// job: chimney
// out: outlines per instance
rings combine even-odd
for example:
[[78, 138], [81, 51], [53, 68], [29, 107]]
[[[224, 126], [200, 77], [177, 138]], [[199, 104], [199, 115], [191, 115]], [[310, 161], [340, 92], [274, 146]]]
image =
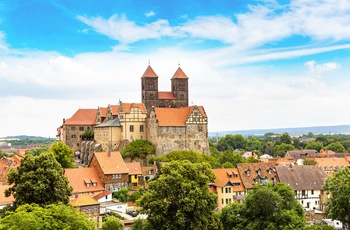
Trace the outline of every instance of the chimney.
[[65, 118], [63, 118], [63, 124], [65, 124]]
[[108, 157], [111, 157], [111, 152], [112, 151], [108, 150]]

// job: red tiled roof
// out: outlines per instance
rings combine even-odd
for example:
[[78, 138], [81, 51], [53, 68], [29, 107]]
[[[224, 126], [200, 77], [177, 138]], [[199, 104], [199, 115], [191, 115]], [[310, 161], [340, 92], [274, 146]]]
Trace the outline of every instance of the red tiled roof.
[[106, 117], [107, 115], [107, 108], [103, 107], [100, 107], [102, 117]]
[[11, 194], [9, 197], [5, 197], [5, 193], [4, 195], [5, 190], [9, 188], [10, 187], [12, 186], [8, 185], [0, 185], [0, 205], [4, 205], [11, 204], [16, 200], [14, 198]]
[[[233, 191], [243, 191], [244, 189], [244, 187], [239, 174], [237, 168], [222, 168], [220, 169], [212, 169], [212, 170], [216, 177], [214, 184], [218, 187], [225, 187], [228, 182], [235, 183], [240, 183], [240, 186], [235, 186], [233, 187]], [[235, 178], [235, 173], [238, 176], [236, 177]], [[228, 176], [231, 175], [231, 177]]]
[[158, 78], [158, 77], [157, 75], [151, 67], [150, 65], [149, 65], [143, 75], [142, 78]]
[[144, 104], [140, 103], [122, 103], [123, 108], [125, 113], [130, 113], [131, 109], [134, 108], [138, 108], [140, 109], [142, 113], [147, 113], [146, 111], [146, 107], [145, 109]]
[[[160, 126], [186, 126], [186, 121], [188, 117], [192, 111], [194, 107], [195, 106], [189, 106], [191, 107], [175, 108], [154, 108], [157, 119], [159, 123], [157, 124]], [[198, 106], [198, 108], [200, 112], [203, 117], [207, 117], [203, 107], [202, 106]]]
[[23, 157], [23, 155], [21, 154], [17, 154], [11, 157], [7, 157], [3, 156], [0, 160], [0, 181], [2, 184], [3, 185], [7, 185], [7, 175], [10, 169], [13, 168], [17, 168], [20, 164], [21, 160]]
[[[105, 190], [103, 185], [99, 178], [97, 171], [95, 168], [74, 168], [72, 169], [65, 169], [65, 171], [64, 175], [68, 178], [69, 182], [69, 185], [73, 187], [73, 194], [78, 193], [92, 192], [101, 191]], [[98, 184], [95, 186], [93, 186], [92, 182], [96, 182]], [[87, 187], [86, 182], [90, 183], [89, 187]]]
[[174, 92], [158, 92], [158, 99], [168, 100], [172, 100], [176, 99], [173, 93]]
[[[317, 166], [323, 167], [322, 168], [323, 171], [325, 169], [330, 170], [330, 166], [332, 166], [332, 169], [335, 170], [336, 170], [336, 166], [337, 168], [348, 167], [350, 166], [350, 165], [348, 161], [344, 158], [341, 158], [334, 157], [330, 158], [315, 158], [316, 163], [317, 161]], [[326, 166], [327, 166], [327, 168], [323, 168]]]
[[112, 115], [118, 115], [119, 106], [117, 105], [111, 105]]
[[64, 125], [95, 125], [96, 123], [96, 121], [97, 109], [79, 109], [73, 116], [65, 121]]
[[120, 152], [110, 152], [110, 158], [108, 152], [95, 152], [94, 154], [104, 174], [115, 174], [128, 173], [128, 170], [120, 154]]
[[188, 78], [181, 68], [179, 66], [175, 73], [171, 79], [188, 79]]
[[[274, 177], [275, 178], [277, 182], [277, 175], [275, 171], [275, 165], [272, 163], [259, 162], [261, 163], [239, 163], [237, 164], [237, 168], [241, 177], [241, 179], [246, 189], [251, 189], [256, 183], [255, 178], [259, 178], [273, 182]], [[259, 176], [259, 172], [260, 170], [260, 174]]]
[[98, 194], [93, 197], [96, 201], [97, 200], [101, 199], [101, 198], [109, 195], [113, 193], [112, 192], [108, 190], [106, 190]]
[[129, 175], [142, 175], [141, 167], [140, 162], [131, 162], [129, 163], [125, 163], [129, 171]]

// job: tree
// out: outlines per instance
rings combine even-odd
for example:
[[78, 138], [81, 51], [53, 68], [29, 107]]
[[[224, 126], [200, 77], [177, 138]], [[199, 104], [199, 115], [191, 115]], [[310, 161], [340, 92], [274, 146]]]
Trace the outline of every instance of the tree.
[[279, 145], [277, 145], [275, 146], [274, 151], [275, 156], [277, 156], [284, 157], [287, 151], [293, 150], [296, 148], [291, 144], [287, 144], [283, 143]]
[[56, 204], [61, 202], [65, 204], [69, 203], [69, 196], [71, 195], [72, 189], [68, 184], [68, 178], [63, 175], [63, 170], [60, 164], [56, 160], [52, 153], [44, 153], [38, 156], [26, 155], [21, 161], [20, 166], [16, 169], [11, 169], [8, 175], [8, 183], [13, 186], [4, 191], [7, 197], [12, 194], [15, 199], [15, 206], [34, 203], [41, 205]]
[[322, 142], [318, 141], [310, 141], [306, 144], [305, 149], [313, 149], [317, 151], [318, 152], [320, 152], [321, 148], [322, 150], [324, 146]]
[[346, 152], [346, 150], [343, 145], [339, 142], [334, 142], [332, 143], [327, 145], [326, 148], [327, 150], [331, 150], [337, 153], [342, 153]]
[[125, 203], [127, 202], [128, 198], [128, 194], [129, 190], [126, 188], [121, 188], [121, 189], [115, 192], [113, 192], [113, 197], [119, 200], [120, 202]]
[[53, 204], [43, 207], [36, 204], [25, 204], [20, 206], [13, 212], [7, 212], [5, 217], [0, 219], [0, 230], [10, 229], [23, 230], [31, 229], [31, 230], [54, 229], [71, 229], [94, 230], [95, 228], [95, 223], [87, 218], [85, 214], [78, 211], [70, 205], [58, 204]]
[[45, 146], [41, 147], [39, 147], [31, 149], [25, 151], [25, 154], [30, 154], [34, 156], [37, 156], [45, 152], [48, 152], [49, 151], [49, 147]]
[[279, 139], [280, 143], [291, 144], [292, 144], [292, 139], [288, 133], [286, 132], [282, 134]]
[[180, 230], [191, 229], [221, 229], [222, 227], [218, 217], [214, 210], [216, 207], [216, 195], [208, 191], [208, 183], [214, 181], [215, 175], [211, 170], [209, 164], [203, 163], [193, 164], [187, 161], [174, 161], [163, 166], [157, 179], [150, 182], [148, 191], [140, 198], [139, 203], [141, 207], [141, 213], [147, 213], [150, 229], [176, 229]]
[[121, 153], [121, 154], [123, 157], [124, 158], [128, 158], [132, 161], [137, 158], [144, 160], [148, 157], [147, 156], [155, 154], [155, 149], [151, 142], [147, 140], [133, 140], [132, 142], [125, 147]]
[[295, 198], [294, 192], [289, 185], [282, 183], [274, 185], [268, 183], [264, 185], [255, 185], [253, 189], [249, 191], [244, 203], [242, 204], [234, 204], [226, 206], [222, 211], [221, 220], [225, 229], [242, 229], [246, 230], [265, 229], [302, 229], [305, 225], [305, 220], [303, 207], [300, 204]]
[[247, 144], [247, 139], [240, 134], [231, 135], [233, 134], [228, 134], [224, 137], [221, 137], [218, 142], [218, 144], [219, 144], [225, 148], [225, 150], [226, 150], [245, 149]]
[[350, 191], [350, 169], [346, 167], [343, 167], [333, 174], [333, 177], [329, 177], [324, 184], [324, 188], [327, 192], [331, 194], [331, 196], [326, 203], [328, 216], [329, 218], [340, 220], [347, 229], [350, 229], [350, 201], [349, 197]]
[[135, 220], [133, 225], [131, 229], [134, 230], [146, 230], [150, 227], [148, 227], [148, 223], [147, 219], [139, 219]]
[[256, 150], [257, 151], [261, 154], [263, 151], [264, 147], [264, 143], [256, 138], [254, 136], [250, 141], [249, 139], [245, 150], [250, 151]]
[[305, 158], [303, 161], [303, 165], [316, 165], [317, 163], [315, 159], [311, 158]]
[[102, 229], [105, 230], [122, 230], [124, 229], [124, 225], [115, 217], [113, 216], [109, 216], [111, 217], [108, 217], [106, 221], [102, 224]]
[[56, 159], [61, 165], [64, 168], [74, 168], [73, 161], [74, 163], [74, 154], [71, 148], [70, 149], [67, 145], [60, 141], [56, 142], [55, 142], [50, 146], [49, 151], [49, 152], [53, 153]]

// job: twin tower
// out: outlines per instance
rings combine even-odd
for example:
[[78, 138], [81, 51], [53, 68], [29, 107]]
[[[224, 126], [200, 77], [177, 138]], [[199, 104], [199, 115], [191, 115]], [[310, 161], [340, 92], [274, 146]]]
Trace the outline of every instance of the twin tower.
[[149, 115], [152, 107], [175, 108], [188, 107], [188, 78], [179, 66], [171, 80], [171, 91], [169, 92], [158, 91], [158, 77], [150, 65], [149, 65], [141, 78], [142, 102], [145, 106]]

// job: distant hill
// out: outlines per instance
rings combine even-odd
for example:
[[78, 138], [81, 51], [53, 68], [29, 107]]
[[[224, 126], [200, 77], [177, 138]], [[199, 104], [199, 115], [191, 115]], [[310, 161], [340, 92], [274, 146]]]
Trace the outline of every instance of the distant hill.
[[289, 128], [267, 129], [257, 129], [247, 130], [227, 131], [209, 132], [209, 136], [213, 137], [217, 135], [220, 136], [224, 136], [228, 134], [240, 134], [244, 136], [254, 136], [263, 135], [270, 132], [278, 134], [282, 134], [282, 133], [286, 132], [289, 134], [307, 134], [311, 132], [316, 135], [317, 134], [350, 134], [350, 125], [339, 125], [337, 126], [319, 126], [307, 127]]
[[35, 136], [19, 135], [17, 136], [12, 136], [0, 137], [1, 140], [17, 140], [30, 139], [43, 140], [50, 139], [46, 137]]

